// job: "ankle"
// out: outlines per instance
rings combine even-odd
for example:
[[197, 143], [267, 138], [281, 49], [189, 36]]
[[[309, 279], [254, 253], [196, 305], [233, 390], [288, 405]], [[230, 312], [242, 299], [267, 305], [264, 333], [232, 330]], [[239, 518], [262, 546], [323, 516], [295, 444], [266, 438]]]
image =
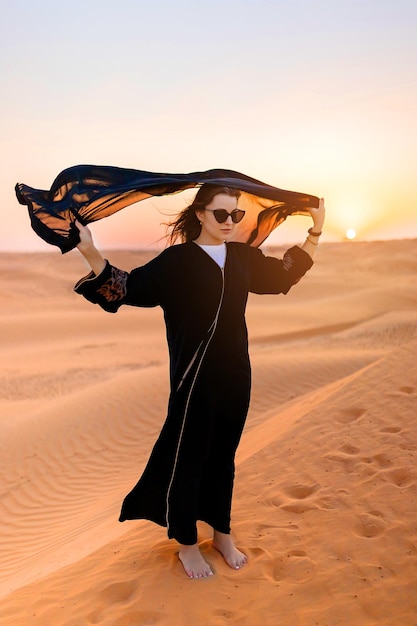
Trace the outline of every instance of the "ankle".
[[231, 540], [231, 534], [229, 533], [225, 533], [215, 530], [213, 530], [213, 540], [224, 540], [228, 541]]
[[199, 547], [198, 543], [194, 543], [196, 544], [179, 544], [179, 551], [184, 553], [187, 552], [199, 551]]

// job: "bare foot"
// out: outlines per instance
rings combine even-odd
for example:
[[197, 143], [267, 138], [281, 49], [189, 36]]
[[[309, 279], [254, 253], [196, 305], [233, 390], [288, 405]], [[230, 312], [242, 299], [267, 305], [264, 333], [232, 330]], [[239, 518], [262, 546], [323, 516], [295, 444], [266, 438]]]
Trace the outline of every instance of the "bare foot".
[[180, 545], [180, 549], [178, 556], [183, 566], [185, 571], [190, 578], [204, 578], [213, 575], [210, 565], [205, 561], [199, 549], [198, 544], [192, 545]]
[[247, 556], [237, 549], [230, 535], [231, 534], [225, 534], [218, 531], [214, 531], [213, 540], [213, 547], [217, 549], [222, 555], [229, 566], [234, 569], [239, 569], [248, 562]]

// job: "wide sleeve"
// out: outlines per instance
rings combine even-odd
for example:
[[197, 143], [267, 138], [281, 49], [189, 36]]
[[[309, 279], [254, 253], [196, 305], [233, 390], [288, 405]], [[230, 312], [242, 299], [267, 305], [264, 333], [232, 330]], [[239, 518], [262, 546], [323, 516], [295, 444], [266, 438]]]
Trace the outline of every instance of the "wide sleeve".
[[276, 294], [280, 293], [287, 294], [293, 285], [296, 284], [313, 265], [313, 261], [309, 255], [297, 245], [286, 251], [282, 259], [273, 257], [265, 256], [260, 249], [251, 247], [250, 250], [250, 291], [259, 294]]
[[98, 276], [91, 272], [76, 283], [74, 291], [83, 296], [89, 301], [100, 306], [106, 311], [115, 313], [122, 304], [143, 307], [154, 307], [162, 304], [165, 292], [164, 285], [170, 280], [164, 275], [163, 264], [158, 257], [145, 265], [128, 272], [111, 265], [106, 259], [106, 264], [102, 272]]

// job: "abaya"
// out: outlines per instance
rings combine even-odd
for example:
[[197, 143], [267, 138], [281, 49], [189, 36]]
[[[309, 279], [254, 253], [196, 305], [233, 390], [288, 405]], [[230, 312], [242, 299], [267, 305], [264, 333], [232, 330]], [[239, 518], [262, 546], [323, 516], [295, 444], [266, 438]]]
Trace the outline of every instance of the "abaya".
[[168, 528], [168, 535], [182, 544], [191, 545], [197, 542], [196, 520], [203, 520], [220, 532], [229, 533], [234, 472], [234, 458], [248, 411], [251, 379], [245, 311], [248, 293], [286, 293], [312, 265], [311, 257], [299, 247], [293, 247], [280, 259], [265, 256], [258, 248], [237, 242], [226, 243], [226, 261], [223, 269], [197, 243], [191, 242], [168, 248], [149, 263], [128, 273], [107, 263], [99, 277], [92, 272], [76, 284], [75, 291], [110, 312], [116, 312], [122, 304], [146, 307], [160, 306], [164, 313], [170, 358], [170, 395], [166, 420], [143, 474], [138, 483], [125, 498], [119, 520], [147, 519]]

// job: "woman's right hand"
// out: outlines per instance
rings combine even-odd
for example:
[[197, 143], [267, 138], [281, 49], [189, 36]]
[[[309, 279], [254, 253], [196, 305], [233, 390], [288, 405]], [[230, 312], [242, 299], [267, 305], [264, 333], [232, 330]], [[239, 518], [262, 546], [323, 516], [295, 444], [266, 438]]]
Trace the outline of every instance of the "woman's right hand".
[[91, 232], [88, 227], [84, 226], [76, 219], [75, 224], [79, 231], [80, 235], [80, 241], [77, 248], [89, 264], [96, 276], [102, 272], [106, 264], [105, 260], [95, 246], [93, 240]]
[[80, 237], [80, 241], [77, 246], [78, 250], [82, 253], [88, 252], [94, 249], [95, 247], [90, 229], [86, 226], [82, 225], [78, 220], [75, 220], [75, 224], [79, 231]]
[[310, 208], [308, 209], [313, 219], [313, 231], [322, 231], [325, 218], [325, 211], [324, 198], [320, 198], [319, 202], [319, 206], [316, 208]]

